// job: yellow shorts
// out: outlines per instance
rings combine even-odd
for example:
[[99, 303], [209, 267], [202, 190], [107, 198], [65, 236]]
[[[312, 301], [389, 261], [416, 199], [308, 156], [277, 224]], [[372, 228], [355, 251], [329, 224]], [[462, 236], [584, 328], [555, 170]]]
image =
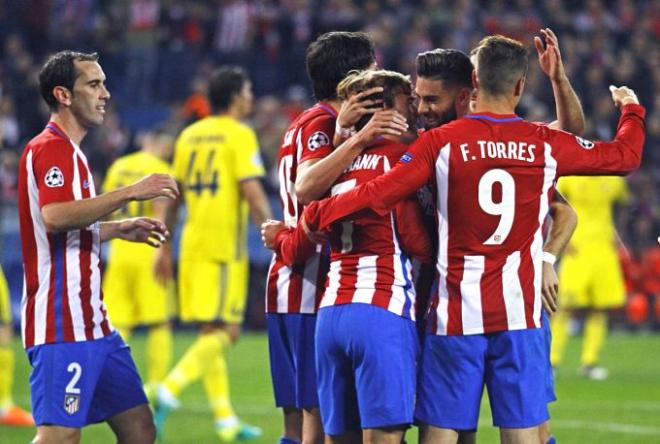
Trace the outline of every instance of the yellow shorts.
[[567, 308], [596, 308], [600, 309], [617, 308], [623, 306], [625, 302], [625, 287], [619, 258], [615, 248], [599, 246], [580, 250], [573, 254], [568, 254], [562, 259], [559, 272], [559, 304]]
[[153, 273], [153, 260], [137, 260], [114, 256], [107, 264], [103, 280], [104, 300], [112, 323], [121, 328], [131, 328], [137, 325], [152, 325], [168, 321], [171, 313], [170, 295], [167, 289], [155, 281]]
[[200, 322], [221, 321], [228, 324], [241, 324], [243, 320], [247, 296], [247, 287], [249, 270], [248, 259], [238, 261], [228, 262], [210, 262], [194, 260], [181, 260], [179, 264], [179, 285], [180, 319], [185, 322]]
[[8, 285], [1, 267], [0, 269], [0, 324], [10, 324], [12, 319], [11, 314], [10, 295]]

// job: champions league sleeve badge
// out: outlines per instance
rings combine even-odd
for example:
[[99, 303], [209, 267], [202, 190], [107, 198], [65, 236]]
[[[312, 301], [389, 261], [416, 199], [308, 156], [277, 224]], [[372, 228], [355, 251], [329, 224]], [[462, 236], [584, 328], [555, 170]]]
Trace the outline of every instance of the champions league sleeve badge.
[[44, 181], [47, 186], [53, 188], [58, 187], [62, 187], [64, 184], [64, 178], [63, 174], [60, 169], [56, 166], [49, 169], [45, 176]]
[[321, 131], [317, 131], [310, 136], [307, 141], [307, 146], [310, 151], [314, 151], [322, 147], [330, 144], [330, 139], [325, 133]]
[[578, 136], [575, 136], [576, 139], [579, 145], [583, 148], [587, 150], [594, 148], [595, 144], [592, 142], [588, 140], [582, 138]]

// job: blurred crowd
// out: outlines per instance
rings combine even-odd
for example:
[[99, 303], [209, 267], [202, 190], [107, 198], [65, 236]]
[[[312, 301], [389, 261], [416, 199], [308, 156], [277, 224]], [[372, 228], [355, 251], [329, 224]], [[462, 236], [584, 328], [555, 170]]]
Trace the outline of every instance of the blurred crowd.
[[[651, 0], [249, 0], [0, 0], [0, 194], [6, 202], [15, 198], [15, 161], [25, 142], [42, 129], [48, 114], [37, 90], [37, 71], [47, 55], [63, 48], [98, 52], [113, 98], [104, 126], [87, 137], [84, 146], [99, 182], [111, 161], [134, 148], [137, 131], [165, 119], [176, 129], [210, 112], [204, 97], [206, 76], [216, 65], [230, 63], [248, 68], [257, 99], [252, 122], [260, 139], [265, 161], [272, 168], [276, 161], [281, 135], [292, 118], [313, 101], [304, 69], [304, 49], [318, 34], [332, 30], [364, 30], [374, 38], [379, 66], [413, 75], [415, 54], [438, 47], [457, 48], [467, 52], [486, 34], [500, 33], [528, 42], [532, 51], [525, 96], [518, 112], [530, 120], [552, 121], [555, 114], [551, 86], [536, 65], [532, 39], [541, 27], [550, 27], [557, 33], [567, 72], [583, 104], [588, 124], [586, 138], [611, 139], [618, 116], [608, 92], [608, 84], [631, 86], [647, 109], [647, 139], [642, 168], [628, 178], [632, 199], [618, 218], [620, 233], [637, 267], [647, 267], [646, 256], [651, 256], [651, 277], [660, 276], [657, 237], [660, 232], [660, 151], [655, 148], [660, 140], [660, 1]], [[271, 190], [277, 187], [272, 176]]]

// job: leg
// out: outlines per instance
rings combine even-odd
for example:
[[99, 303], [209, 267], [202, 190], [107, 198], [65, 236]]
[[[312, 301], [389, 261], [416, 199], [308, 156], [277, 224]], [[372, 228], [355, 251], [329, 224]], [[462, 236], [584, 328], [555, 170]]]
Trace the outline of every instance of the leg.
[[323, 428], [320, 415], [320, 411], [318, 407], [310, 409], [303, 409], [302, 413], [303, 417], [302, 428], [302, 444], [319, 444], [323, 443], [324, 437]]
[[552, 436], [550, 429], [550, 421], [546, 421], [538, 427], [539, 431], [539, 438], [541, 443], [543, 444], [547, 444], [550, 440]]
[[570, 311], [564, 308], [561, 308], [552, 318], [551, 323], [552, 337], [553, 335], [551, 346], [550, 358], [552, 366], [555, 367], [560, 364], [563, 357], [566, 345], [568, 340], [570, 324], [572, 315]]
[[467, 431], [461, 430], [463, 431], [459, 431], [458, 442], [458, 444], [476, 444], [476, 436], [477, 432], [475, 431]]
[[151, 411], [147, 404], [143, 404], [130, 409], [112, 417], [107, 420], [108, 424], [116, 435], [118, 444], [154, 444], [156, 436], [156, 431]]
[[63, 427], [59, 426], [46, 425], [37, 427], [37, 434], [32, 443], [35, 444], [77, 444], [80, 442], [81, 430], [77, 428]]
[[154, 385], [164, 379], [168, 372], [172, 359], [172, 333], [168, 322], [152, 324], [149, 328], [147, 338], [147, 363], [148, 361], [147, 385]]
[[284, 426], [283, 438], [291, 440], [301, 444], [303, 433], [302, 434], [303, 427], [303, 414], [300, 409], [290, 408], [283, 408], [282, 411], [283, 412]]
[[532, 427], [520, 429], [506, 428], [500, 428], [500, 439], [502, 444], [540, 444], [539, 432], [538, 427]]
[[439, 428], [425, 424], [420, 425], [419, 440], [420, 444], [455, 444], [458, 442], [459, 432], [455, 430]]
[[361, 432], [357, 431], [349, 431], [339, 435], [326, 435], [325, 442], [327, 444], [362, 444], [362, 437]]
[[598, 366], [598, 361], [600, 356], [600, 352], [604, 343], [607, 332], [608, 324], [608, 317], [606, 312], [602, 310], [592, 310], [586, 315], [584, 329], [584, 334], [581, 359], [582, 371], [584, 375], [592, 379], [599, 380], [607, 378], [607, 370]]
[[393, 427], [391, 428], [365, 429], [363, 432], [363, 442], [366, 444], [400, 444], [404, 436], [405, 428], [399, 428]]

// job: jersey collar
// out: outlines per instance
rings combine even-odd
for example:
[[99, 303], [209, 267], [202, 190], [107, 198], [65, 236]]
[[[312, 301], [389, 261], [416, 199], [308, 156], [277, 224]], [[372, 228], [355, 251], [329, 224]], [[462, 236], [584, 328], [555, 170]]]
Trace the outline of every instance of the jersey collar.
[[338, 114], [336, 110], [331, 106], [328, 104], [324, 102], [318, 102], [317, 105], [318, 106], [328, 114], [332, 116], [332, 117], [336, 119]]
[[463, 116], [466, 118], [476, 120], [483, 120], [495, 123], [506, 123], [515, 122], [523, 120], [523, 119], [515, 114], [498, 114], [487, 112], [482, 112], [478, 114], [470, 114]]

